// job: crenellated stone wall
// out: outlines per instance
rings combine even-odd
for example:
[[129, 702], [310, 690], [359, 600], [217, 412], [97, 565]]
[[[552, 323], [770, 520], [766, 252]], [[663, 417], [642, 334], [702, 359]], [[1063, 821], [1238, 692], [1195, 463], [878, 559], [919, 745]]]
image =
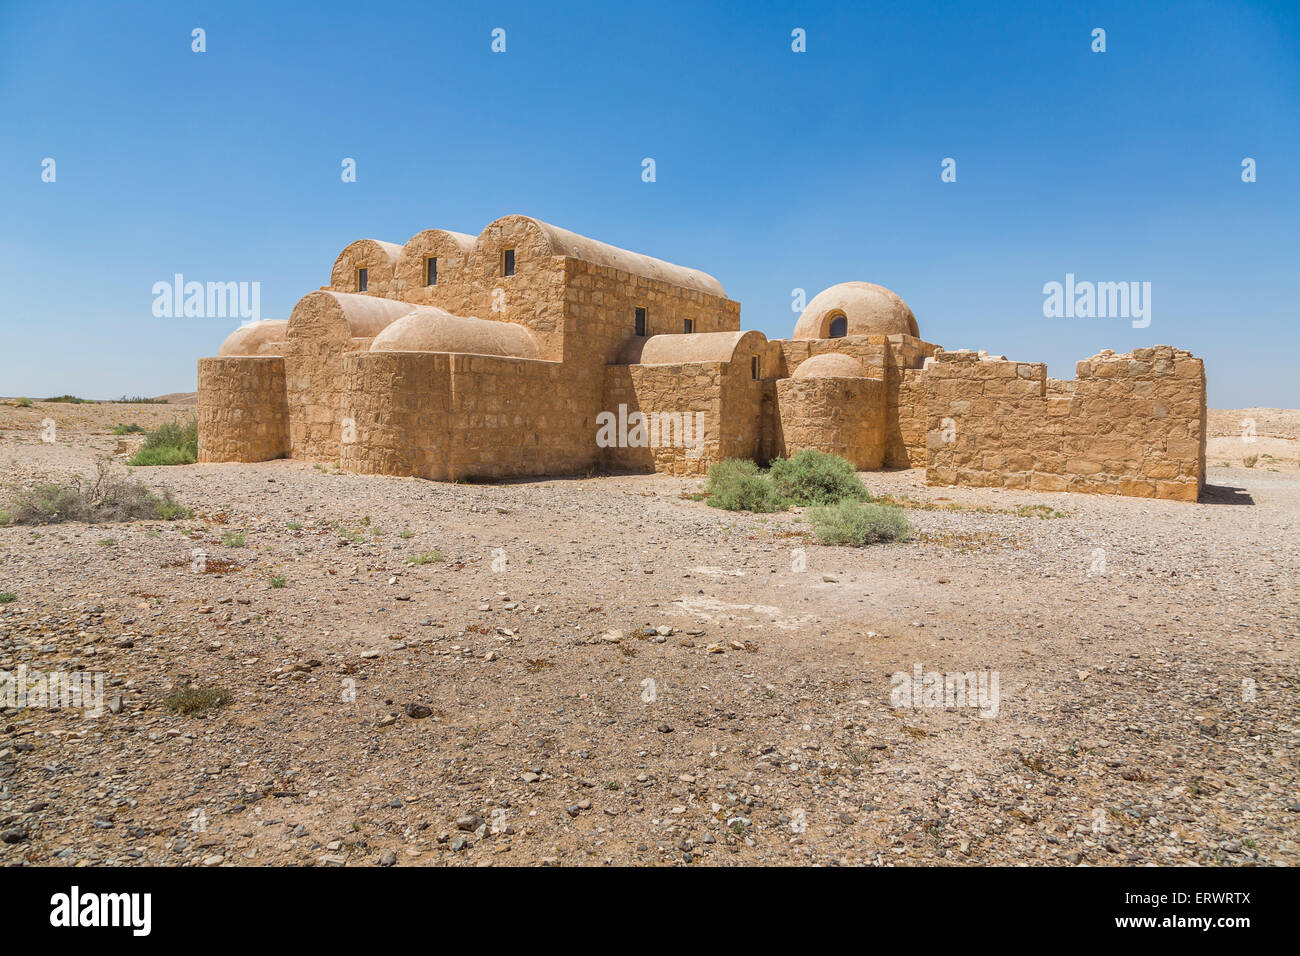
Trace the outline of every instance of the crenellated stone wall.
[[1044, 364], [1014, 362], [970, 352], [940, 352], [924, 371], [927, 423], [927, 483], [1112, 494], [1194, 501], [1204, 484], [1206, 399], [1203, 361], [1170, 346], [1157, 346], [1122, 355], [1106, 352], [1078, 364], [1073, 390], [1055, 385], [1049, 393]]

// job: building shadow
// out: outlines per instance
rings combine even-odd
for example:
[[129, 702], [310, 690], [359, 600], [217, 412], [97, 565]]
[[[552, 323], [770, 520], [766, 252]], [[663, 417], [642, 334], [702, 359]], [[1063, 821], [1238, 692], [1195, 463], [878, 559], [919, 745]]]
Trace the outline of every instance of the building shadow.
[[1206, 484], [1198, 497], [1198, 503], [1238, 505], [1255, 505], [1254, 499], [1244, 488]]

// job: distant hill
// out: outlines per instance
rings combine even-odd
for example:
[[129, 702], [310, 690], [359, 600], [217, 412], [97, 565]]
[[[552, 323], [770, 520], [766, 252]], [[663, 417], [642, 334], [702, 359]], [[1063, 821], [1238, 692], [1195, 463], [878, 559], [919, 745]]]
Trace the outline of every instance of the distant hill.
[[185, 393], [173, 393], [157, 397], [154, 401], [164, 402], [175, 405], [197, 405], [197, 392], [187, 392]]

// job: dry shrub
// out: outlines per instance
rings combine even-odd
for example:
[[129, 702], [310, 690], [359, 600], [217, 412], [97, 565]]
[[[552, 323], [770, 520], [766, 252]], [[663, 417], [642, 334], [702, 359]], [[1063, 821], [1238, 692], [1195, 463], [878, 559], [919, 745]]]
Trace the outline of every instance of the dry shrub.
[[67, 482], [41, 482], [26, 488], [16, 488], [11, 493], [12, 500], [6, 507], [8, 523], [16, 525], [38, 525], [72, 521], [92, 523], [129, 521], [141, 519], [171, 520], [191, 516], [192, 512], [176, 503], [168, 492], [157, 494], [139, 481], [131, 481], [111, 471], [107, 462], [101, 461], [93, 478], [87, 479], [75, 478]]

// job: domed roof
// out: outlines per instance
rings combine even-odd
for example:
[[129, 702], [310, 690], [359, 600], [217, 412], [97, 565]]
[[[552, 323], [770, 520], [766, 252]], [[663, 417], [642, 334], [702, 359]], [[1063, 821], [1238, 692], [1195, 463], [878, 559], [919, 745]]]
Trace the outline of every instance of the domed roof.
[[795, 379], [845, 377], [865, 377], [863, 369], [857, 360], [850, 356], [842, 353], [824, 353], [812, 357], [799, 364], [791, 377]]
[[844, 335], [895, 334], [906, 334], [919, 337], [917, 322], [910, 308], [900, 296], [885, 287], [867, 282], [853, 281], [834, 285], [817, 294], [807, 305], [797, 322], [792, 335], [793, 339], [830, 338], [835, 318], [844, 317]]
[[287, 339], [288, 320], [268, 319], [250, 323], [235, 330], [225, 339], [218, 351], [218, 357], [251, 356], [265, 354], [264, 349], [272, 353], [275, 347]]
[[492, 321], [454, 315], [433, 306], [417, 306], [379, 333], [370, 346], [371, 352], [392, 351], [423, 351], [538, 358], [539, 350], [529, 330], [523, 326], [503, 321]]

